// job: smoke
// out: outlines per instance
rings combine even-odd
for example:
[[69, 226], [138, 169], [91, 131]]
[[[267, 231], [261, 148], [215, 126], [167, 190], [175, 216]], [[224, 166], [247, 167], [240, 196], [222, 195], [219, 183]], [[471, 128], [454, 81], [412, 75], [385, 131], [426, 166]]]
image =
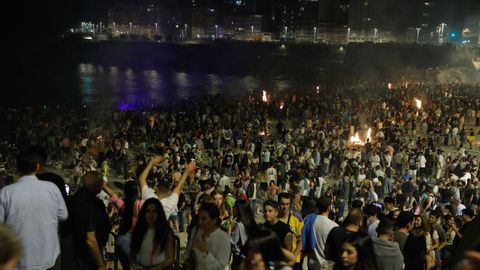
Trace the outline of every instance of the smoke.
[[480, 58], [478, 57], [474, 57], [476, 58], [472, 58], [472, 63], [474, 66], [476, 70], [480, 70]]
[[452, 68], [448, 69], [442, 70], [437, 74], [435, 79], [437, 83], [443, 84], [452, 83], [466, 82], [470, 81], [467, 72], [458, 68]]

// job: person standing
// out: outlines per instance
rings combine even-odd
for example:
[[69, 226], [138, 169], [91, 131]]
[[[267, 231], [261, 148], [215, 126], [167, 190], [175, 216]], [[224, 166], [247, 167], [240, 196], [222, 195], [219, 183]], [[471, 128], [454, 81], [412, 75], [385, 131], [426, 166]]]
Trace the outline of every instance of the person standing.
[[138, 220], [132, 234], [130, 260], [130, 269], [165, 269], [169, 267], [174, 263], [175, 257], [174, 234], [165, 216], [161, 203], [156, 198], [151, 198], [145, 201], [140, 211]]
[[278, 195], [279, 211], [278, 219], [289, 226], [292, 233], [292, 241], [291, 245], [292, 249], [291, 252], [297, 257], [296, 262], [294, 269], [302, 269], [301, 258], [300, 254], [302, 247], [302, 234], [303, 222], [301, 218], [294, 215], [290, 209], [291, 203], [291, 194], [283, 192]]
[[343, 242], [350, 237], [356, 236], [361, 234], [360, 232], [363, 222], [363, 214], [361, 209], [357, 208], [352, 208], [349, 213], [341, 227], [335, 227], [331, 229], [327, 237], [325, 249], [325, 255], [328, 260], [332, 260], [338, 263], [340, 262], [340, 258], [342, 247]]
[[397, 221], [397, 224], [398, 230], [394, 231], [393, 236], [393, 241], [398, 243], [401, 251], [403, 252], [406, 241], [410, 232], [412, 231], [413, 227], [413, 221], [414, 217], [412, 213], [407, 211], [404, 211], [399, 214]]
[[282, 243], [284, 248], [289, 251], [292, 251], [292, 240], [293, 236], [289, 226], [283, 222], [280, 221], [278, 217], [279, 215], [279, 206], [277, 202], [271, 200], [267, 200], [263, 205], [265, 222], [264, 226], [269, 229], [275, 232]]
[[154, 166], [160, 166], [165, 160], [162, 155], [157, 155], [150, 160], [143, 171], [140, 175], [138, 181], [142, 196], [142, 200], [146, 200], [150, 198], [155, 198], [159, 199], [162, 205], [167, 219], [169, 219], [172, 214], [177, 211], [177, 207], [179, 199], [180, 193], [182, 193], [183, 187], [187, 178], [194, 172], [196, 165], [195, 161], [190, 162], [186, 167], [178, 183], [175, 188], [171, 191], [170, 183], [166, 181], [160, 181], [156, 190], [150, 188], [147, 184], [147, 179]]
[[370, 204], [366, 206], [364, 210], [367, 217], [368, 232], [369, 236], [373, 238], [377, 236], [377, 234], [376, 230], [380, 221], [378, 218], [379, 213], [379, 209], [374, 205]]
[[221, 222], [219, 209], [215, 204], [207, 203], [202, 203], [198, 211], [199, 217], [198, 227], [193, 232], [187, 245], [186, 252], [185, 267], [186, 269], [209, 270], [220, 270], [229, 269], [228, 265], [231, 253], [231, 243], [228, 236], [220, 227]]
[[313, 235], [312, 233], [308, 239], [307, 237], [307, 233], [302, 230], [302, 236], [304, 236], [306, 242], [312, 242], [313, 239], [315, 244], [312, 250], [306, 254], [308, 258], [308, 269], [320, 269], [322, 264], [326, 262], [327, 258], [325, 252], [327, 238], [330, 232], [333, 228], [338, 227], [338, 224], [331, 220], [328, 217], [332, 209], [331, 207], [332, 203], [330, 199], [322, 195], [316, 202], [316, 206], [319, 212], [319, 213], [314, 220], [313, 229]]
[[21, 176], [16, 183], [5, 187], [0, 190], [0, 223], [5, 223], [12, 227], [13, 231], [20, 237], [24, 251], [24, 255], [20, 260], [16, 269], [27, 269], [31, 270], [52, 268], [60, 254], [60, 247], [58, 233], [58, 228], [59, 222], [64, 221], [68, 218], [68, 211], [61, 193], [57, 187], [53, 183], [39, 180], [35, 175], [39, 171], [41, 157], [31, 148], [28, 148], [19, 154], [17, 161], [17, 169]]
[[378, 238], [376, 237], [372, 238], [373, 246], [376, 257], [377, 268], [380, 270], [402, 270], [404, 262], [404, 259], [398, 243], [393, 241], [394, 233], [393, 229], [394, 227], [393, 222], [388, 219], [383, 219], [379, 224], [377, 228], [377, 232]]
[[425, 223], [420, 215], [414, 216], [414, 228], [408, 236], [404, 246], [403, 252], [405, 263], [405, 269], [410, 270], [425, 269], [427, 265], [427, 260], [429, 260], [429, 254], [427, 244], [427, 238], [430, 238], [429, 234], [426, 228]]
[[83, 185], [73, 197], [71, 207], [72, 211], [71, 216], [71, 220], [73, 235], [74, 252], [75, 264], [78, 270], [97, 269], [106, 269], [105, 263], [102, 257], [101, 251], [107, 242], [110, 230], [110, 224], [107, 212], [102, 200], [98, 199], [97, 195], [101, 192], [103, 184], [103, 179], [101, 174], [95, 171], [91, 171], [86, 173], [82, 178]]

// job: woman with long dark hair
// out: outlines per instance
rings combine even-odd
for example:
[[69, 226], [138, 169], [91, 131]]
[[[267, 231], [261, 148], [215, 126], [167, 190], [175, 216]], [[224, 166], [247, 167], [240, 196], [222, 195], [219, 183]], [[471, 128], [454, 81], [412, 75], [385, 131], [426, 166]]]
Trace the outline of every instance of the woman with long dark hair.
[[227, 231], [230, 225], [230, 215], [225, 203], [225, 195], [221, 192], [219, 190], [215, 190], [210, 193], [210, 194], [213, 198], [215, 201], [215, 203], [220, 212], [221, 226], [221, 228], [225, 231]]
[[373, 246], [372, 241], [369, 236], [355, 234], [345, 240], [342, 245], [340, 253], [340, 263], [336, 265], [335, 269], [342, 270], [376, 270], [377, 268]]
[[220, 227], [220, 212], [218, 208], [215, 204], [207, 203], [202, 203], [198, 211], [199, 219], [198, 226], [192, 230], [192, 235], [186, 249], [186, 257], [184, 265], [186, 269], [205, 270], [223, 270], [228, 269], [228, 265], [231, 251], [231, 245], [227, 235]]
[[116, 241], [116, 252], [122, 265], [122, 268], [126, 269], [130, 266], [129, 259], [131, 240], [131, 235], [132, 229], [135, 225], [137, 221], [139, 213], [144, 201], [138, 199], [138, 184], [134, 181], [127, 181], [124, 185], [124, 194], [125, 196], [121, 221], [120, 223], [119, 232]]
[[159, 200], [154, 197], [145, 201], [140, 211], [138, 219], [132, 233], [130, 257], [130, 269], [137, 269], [137, 267], [145, 268], [150, 270], [154, 269], [158, 270], [165, 269], [173, 264], [175, 259], [174, 250], [174, 237], [173, 232], [167, 220], [162, 206]]
[[405, 262], [405, 270], [422, 270], [426, 269], [427, 265], [427, 259], [430, 259], [427, 250], [428, 250], [427, 243], [430, 238], [428, 226], [428, 223], [424, 221], [421, 215], [416, 215], [414, 218], [414, 228], [412, 232], [408, 235], [405, 245], [403, 249]]
[[233, 256], [232, 265], [231, 265], [233, 270], [239, 268], [242, 259], [241, 256], [241, 251], [249, 236], [254, 230], [256, 226], [255, 220], [253, 214], [249, 205], [248, 201], [244, 200], [237, 200], [233, 208], [233, 215], [228, 232], [232, 245]]
[[282, 270], [289, 270], [293, 269], [288, 264], [288, 259], [285, 255], [284, 251], [282, 248], [282, 244], [276, 233], [267, 229], [261, 229], [251, 234], [244, 246], [243, 251], [247, 258], [242, 263], [239, 269], [246, 270], [265, 270], [269, 269]]

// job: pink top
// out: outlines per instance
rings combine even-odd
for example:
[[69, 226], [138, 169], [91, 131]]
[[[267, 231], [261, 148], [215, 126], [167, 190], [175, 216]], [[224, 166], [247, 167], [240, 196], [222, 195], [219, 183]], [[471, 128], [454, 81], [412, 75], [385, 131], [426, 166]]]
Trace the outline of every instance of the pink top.
[[123, 207], [124, 203], [124, 201], [120, 198], [114, 194], [111, 197], [112, 203], [113, 201], [118, 209], [119, 209]]
[[[144, 203], [144, 200], [136, 200], [134, 204], [134, 209], [132, 217], [132, 231], [135, 226], [137, 222], [138, 218], [138, 213], [139, 215], [140, 210]], [[112, 203], [113, 201], [118, 209], [119, 209], [123, 207], [124, 205], [124, 201], [120, 198], [114, 194], [114, 195], [111, 196]]]
[[139, 213], [141, 208], [143, 205], [145, 201], [146, 200], [136, 200], [134, 206], [134, 211], [132, 217], [132, 227], [131, 231], [134, 228], [137, 222]]

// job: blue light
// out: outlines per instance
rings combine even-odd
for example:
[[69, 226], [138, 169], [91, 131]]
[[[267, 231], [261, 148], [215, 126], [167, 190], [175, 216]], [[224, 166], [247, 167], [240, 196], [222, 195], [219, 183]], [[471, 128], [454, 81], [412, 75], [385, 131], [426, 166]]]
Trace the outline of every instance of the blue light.
[[456, 37], [456, 33], [451, 33], [451, 37], [454, 38]]

